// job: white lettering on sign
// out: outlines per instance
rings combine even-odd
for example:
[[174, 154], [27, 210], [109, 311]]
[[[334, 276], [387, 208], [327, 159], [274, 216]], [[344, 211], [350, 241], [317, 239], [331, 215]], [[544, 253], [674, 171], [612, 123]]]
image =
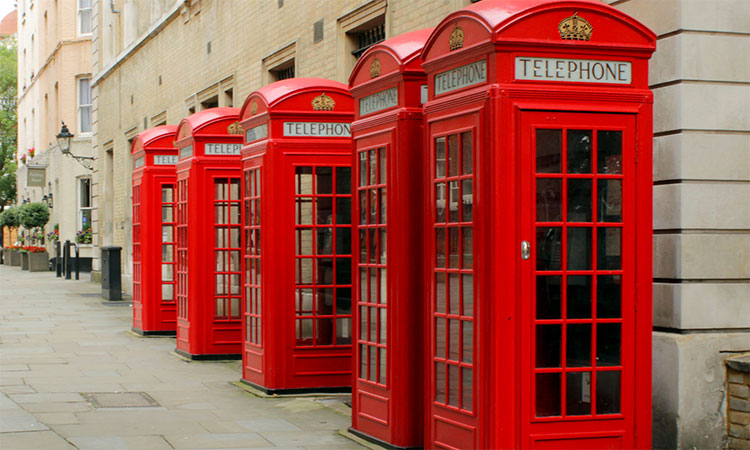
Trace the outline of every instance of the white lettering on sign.
[[421, 84], [420, 98], [420, 102], [421, 104], [425, 104], [428, 100], [428, 85], [424, 84], [422, 86]]
[[324, 122], [284, 122], [283, 126], [284, 136], [293, 137], [351, 137], [351, 125], [348, 123]]
[[481, 60], [463, 66], [457, 67], [448, 71], [436, 74], [435, 77], [435, 95], [438, 95], [485, 82], [487, 79], [486, 60]]
[[398, 102], [398, 91], [397, 86], [362, 98], [359, 100], [360, 115], [366, 115], [386, 109], [397, 106]]
[[134, 162], [134, 166], [136, 169], [141, 167], [144, 166], [145, 161], [144, 157], [138, 157]]
[[632, 80], [631, 62], [621, 61], [585, 60], [525, 57], [515, 57], [515, 79], [520, 80], [529, 80], [600, 83], [615, 84], [630, 84]]
[[267, 124], [263, 124], [249, 129], [245, 132], [245, 141], [249, 143], [260, 139], [266, 138], [268, 134]]
[[193, 155], [193, 147], [192, 145], [188, 145], [188, 146], [181, 148], [179, 152], [179, 159], [184, 159]]
[[176, 164], [178, 160], [178, 156], [176, 155], [154, 155], [154, 165], [174, 165]]
[[225, 143], [205, 143], [205, 155], [240, 155], [240, 151], [242, 146], [241, 144]]

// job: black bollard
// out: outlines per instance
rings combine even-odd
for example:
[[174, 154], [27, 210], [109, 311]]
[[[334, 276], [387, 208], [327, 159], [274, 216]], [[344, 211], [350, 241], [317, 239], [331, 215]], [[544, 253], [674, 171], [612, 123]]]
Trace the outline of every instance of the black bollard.
[[70, 280], [72, 275], [71, 266], [70, 250], [71, 242], [68, 240], [66, 240], [63, 249], [64, 268], [65, 278], [66, 280]]
[[121, 247], [115, 246], [101, 246], [101, 253], [102, 275], [102, 297], [111, 300], [122, 300], [122, 294], [120, 258]]
[[55, 243], [55, 255], [56, 277], [62, 277], [62, 264], [61, 245], [58, 239]]
[[79, 245], [77, 242], [75, 245], [75, 263], [74, 261], [75, 269], [75, 279], [78, 280], [80, 279], [80, 274], [79, 265], [80, 261], [79, 254]]

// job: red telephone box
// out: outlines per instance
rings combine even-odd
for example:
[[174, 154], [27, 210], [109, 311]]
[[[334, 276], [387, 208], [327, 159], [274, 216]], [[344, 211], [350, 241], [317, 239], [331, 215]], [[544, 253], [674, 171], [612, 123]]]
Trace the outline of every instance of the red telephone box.
[[421, 320], [424, 310], [420, 268], [422, 264], [420, 238], [423, 183], [423, 134], [422, 93], [426, 94], [427, 80], [421, 65], [420, 54], [432, 28], [403, 34], [374, 45], [361, 56], [350, 77], [351, 90], [358, 108], [353, 125], [355, 198], [354, 213], [356, 228], [353, 239], [354, 253], [358, 255], [354, 289], [357, 306], [354, 311], [354, 335], [358, 337], [355, 349], [355, 374], [352, 399], [352, 432], [397, 447], [417, 447], [423, 444], [423, 391], [424, 341]]
[[245, 144], [242, 150], [243, 167], [245, 304], [244, 315], [243, 380], [267, 392], [340, 391], [350, 389], [352, 372], [351, 292], [352, 288], [351, 231], [351, 124], [353, 117], [353, 101], [345, 85], [329, 80], [310, 78], [295, 78], [272, 83], [252, 93], [242, 106], [241, 119], [245, 132]]
[[194, 114], [182, 120], [178, 126], [176, 146], [178, 150], [177, 177], [177, 299], [178, 303], [177, 326], [177, 352], [192, 359], [239, 359], [241, 354], [241, 252], [240, 195], [242, 130], [238, 122], [238, 108], [212, 108]]
[[142, 335], [175, 335], [176, 330], [175, 245], [175, 195], [177, 151], [173, 145], [177, 126], [165, 125], [152, 128], [139, 134], [133, 142], [131, 151], [134, 162], [132, 177], [133, 197], [133, 331]]
[[485, 0], [445, 17], [429, 39], [421, 56], [429, 82], [429, 100], [425, 105], [429, 157], [424, 168], [430, 176], [425, 244], [430, 312], [428, 321], [431, 356], [428, 363], [426, 446], [449, 448], [646, 448], [651, 446], [651, 193], [652, 95], [648, 88], [648, 61], [655, 47], [655, 34], [630, 17], [598, 1]]

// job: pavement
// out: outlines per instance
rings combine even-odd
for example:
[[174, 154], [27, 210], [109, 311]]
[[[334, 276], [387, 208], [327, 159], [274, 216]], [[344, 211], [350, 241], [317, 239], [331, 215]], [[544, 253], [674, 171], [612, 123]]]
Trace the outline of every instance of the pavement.
[[235, 385], [241, 376], [240, 362], [189, 362], [174, 354], [175, 338], [137, 336], [130, 331], [132, 312], [129, 302], [108, 302], [102, 298], [100, 285], [85, 281], [63, 280], [51, 272], [33, 273], [0, 264], [0, 447], [4, 450], [27, 449], [222, 449], [226, 448], [343, 449], [364, 448], [341, 434], [351, 423], [348, 395], [338, 395], [262, 398]]

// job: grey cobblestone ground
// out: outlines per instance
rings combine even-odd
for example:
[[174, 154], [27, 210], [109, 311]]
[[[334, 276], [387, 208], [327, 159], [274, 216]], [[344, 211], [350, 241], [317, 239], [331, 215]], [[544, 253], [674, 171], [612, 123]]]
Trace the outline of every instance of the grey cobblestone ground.
[[[358, 444], [339, 435], [338, 431], [349, 427], [350, 418], [342, 402], [346, 396], [283, 398], [259, 398], [231, 384], [240, 379], [240, 365], [236, 362], [186, 362], [173, 354], [174, 338], [141, 338], [130, 333], [131, 311], [128, 305], [112, 306], [98, 296], [100, 285], [82, 281], [64, 281], [49, 273], [29, 273], [16, 267], [0, 266], [0, 447], [4, 450], [27, 449], [206, 449], [233, 448], [340, 449], [361, 448]], [[99, 404], [81, 393], [124, 393], [145, 392], [158, 406], [139, 396], [101, 396]]]

